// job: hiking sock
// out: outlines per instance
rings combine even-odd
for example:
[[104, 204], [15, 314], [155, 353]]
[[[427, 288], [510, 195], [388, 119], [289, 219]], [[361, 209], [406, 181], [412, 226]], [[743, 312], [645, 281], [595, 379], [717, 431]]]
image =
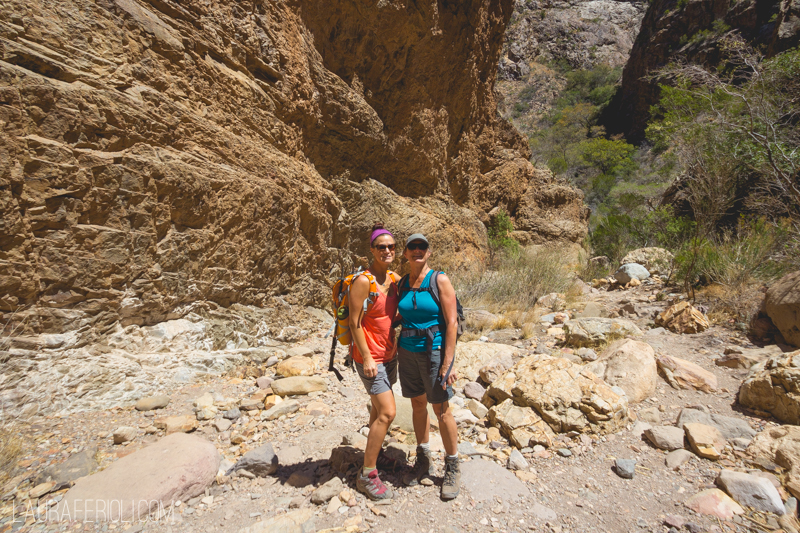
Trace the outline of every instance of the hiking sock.
[[458, 459], [458, 454], [454, 454], [456, 455], [446, 455], [446, 457], [447, 459], [456, 460]]
[[362, 471], [362, 475], [365, 477], [369, 475], [372, 471], [376, 470], [376, 467], [371, 468], [365, 467], [363, 467]]
[[418, 444], [418, 447], [422, 448], [426, 453], [429, 453], [430, 451], [430, 446], [429, 442], [425, 442], [427, 443], [422, 443]]

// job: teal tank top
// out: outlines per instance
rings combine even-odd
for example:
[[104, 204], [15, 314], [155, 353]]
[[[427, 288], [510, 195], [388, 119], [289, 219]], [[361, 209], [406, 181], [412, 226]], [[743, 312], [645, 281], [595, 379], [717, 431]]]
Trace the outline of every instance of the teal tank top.
[[[406, 279], [399, 289], [400, 295], [398, 310], [402, 318], [402, 327], [408, 329], [423, 329], [439, 324], [440, 309], [429, 292], [418, 292], [408, 291], [409, 283]], [[400, 336], [398, 345], [409, 352], [425, 352], [425, 336], [404, 337]], [[442, 342], [442, 333], [436, 332], [432, 344], [433, 349], [440, 349]], [[434, 271], [432, 268], [422, 281], [420, 288], [428, 288]], [[416, 310], [414, 306], [414, 295], [416, 295]]]

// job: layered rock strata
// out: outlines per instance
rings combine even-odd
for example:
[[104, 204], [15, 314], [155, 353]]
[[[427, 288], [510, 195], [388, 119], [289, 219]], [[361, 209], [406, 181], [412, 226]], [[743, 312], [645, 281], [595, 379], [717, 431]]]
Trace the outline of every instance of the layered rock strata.
[[493, 90], [503, 33], [512, 10], [512, 0], [492, 0], [443, 6], [380, 2], [367, 8], [353, 2], [255, 2], [247, 6], [220, 1], [114, 0], [55, 2], [11, 0], [0, 6], [0, 308], [17, 327], [34, 332], [56, 332], [112, 322], [147, 324], [174, 317], [179, 305], [196, 300], [259, 305], [324, 304], [329, 279], [365, 254], [365, 230], [379, 218], [401, 234], [426, 230], [440, 254], [480, 255], [486, 242], [485, 213], [499, 205], [510, 212], [529, 242], [578, 241], [586, 234], [586, 212], [579, 192], [532, 168], [525, 140], [497, 114]]

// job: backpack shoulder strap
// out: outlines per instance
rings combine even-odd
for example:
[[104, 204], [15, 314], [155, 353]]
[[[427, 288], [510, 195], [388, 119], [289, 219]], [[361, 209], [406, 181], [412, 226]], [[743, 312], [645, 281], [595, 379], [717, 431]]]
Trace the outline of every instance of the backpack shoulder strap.
[[431, 276], [429, 284], [429, 291], [433, 299], [437, 306], [441, 308], [438, 282], [438, 278], [441, 273], [440, 271], [434, 271]]
[[[399, 292], [400, 291], [404, 290], [404, 287], [407, 286], [410, 288], [409, 281], [409, 274], [405, 274], [407, 275], [402, 276], [398, 282], [397, 283]], [[406, 293], [410, 289], [406, 288], [405, 288]]]
[[393, 283], [397, 284], [399, 279], [401, 279], [396, 272], [392, 271], [388, 271], [388, 274], [391, 279]]

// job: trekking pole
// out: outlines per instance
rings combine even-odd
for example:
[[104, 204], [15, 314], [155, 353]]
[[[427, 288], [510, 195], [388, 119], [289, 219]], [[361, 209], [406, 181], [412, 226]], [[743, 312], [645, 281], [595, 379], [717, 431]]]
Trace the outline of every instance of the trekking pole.
[[328, 370], [333, 372], [335, 374], [339, 381], [343, 381], [343, 377], [334, 364], [335, 355], [337, 340], [336, 330], [338, 321], [336, 317], [334, 317], [334, 323], [332, 335], [332, 342], [330, 354], [329, 366]]

